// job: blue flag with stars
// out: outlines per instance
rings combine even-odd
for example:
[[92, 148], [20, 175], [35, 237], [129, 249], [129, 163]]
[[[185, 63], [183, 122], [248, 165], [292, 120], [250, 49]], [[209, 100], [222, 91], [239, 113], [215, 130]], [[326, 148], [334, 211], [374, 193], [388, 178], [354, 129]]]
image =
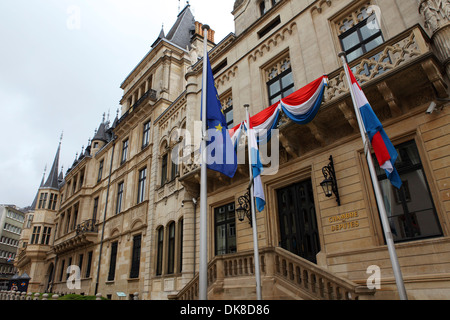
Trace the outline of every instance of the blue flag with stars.
[[218, 96], [210, 63], [209, 56], [206, 56], [207, 68], [207, 78], [206, 85], [207, 95], [206, 93], [207, 133], [208, 138], [207, 141], [207, 168], [222, 173], [230, 178], [234, 177], [237, 167], [237, 158], [234, 146], [229, 135], [226, 119]]

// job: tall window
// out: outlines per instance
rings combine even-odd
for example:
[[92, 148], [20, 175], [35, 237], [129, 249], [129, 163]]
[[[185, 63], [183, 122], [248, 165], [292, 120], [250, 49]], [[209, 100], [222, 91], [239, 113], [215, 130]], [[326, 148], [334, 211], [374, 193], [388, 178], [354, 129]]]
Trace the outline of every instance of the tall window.
[[88, 259], [86, 268], [86, 272], [85, 277], [88, 278], [90, 277], [91, 267], [92, 263], [92, 259], [93, 251], [89, 251], [91, 252], [88, 252]]
[[128, 139], [127, 139], [123, 141], [122, 145], [122, 149], [121, 164], [123, 164], [127, 159], [128, 142]]
[[380, 169], [376, 160], [374, 161], [383, 195], [385, 202], [385, 206], [394, 239], [397, 242], [408, 241], [439, 236], [442, 236], [442, 231], [431, 195], [427, 181], [416, 145], [414, 141], [410, 141], [402, 144], [396, 147], [399, 156], [395, 166], [397, 169], [403, 184], [400, 190], [392, 186], [386, 176], [384, 170]]
[[293, 69], [289, 68], [288, 69], [275, 76], [270, 80], [267, 82], [269, 97], [270, 106], [277, 102], [294, 92], [294, 84], [292, 70]]
[[150, 133], [150, 121], [149, 121], [145, 123], [143, 129], [142, 147], [142, 148], [146, 147], [149, 143]]
[[164, 185], [166, 183], [167, 177], [167, 169], [168, 155], [166, 152], [166, 154], [162, 156], [161, 169], [161, 185]]
[[99, 198], [100, 197], [96, 197], [94, 200], [93, 214], [92, 217], [93, 220], [96, 221], [98, 208]]
[[178, 255], [179, 261], [178, 260], [179, 267], [179, 272], [182, 272], [183, 258], [183, 229], [184, 221], [185, 220], [181, 219], [178, 224], [179, 226], [179, 237], [178, 242], [179, 246], [178, 251], [179, 249], [179, 257]]
[[168, 261], [167, 272], [168, 274], [172, 274], [174, 273], [175, 259], [175, 222], [171, 222], [168, 228], [169, 235], [168, 233]]
[[30, 242], [30, 244], [38, 244], [41, 228], [41, 226], [34, 226], [33, 229], [32, 236]]
[[43, 230], [43, 232], [41, 240], [41, 244], [48, 245], [49, 245], [49, 243], [51, 232], [51, 227], [44, 227]]
[[65, 260], [62, 260], [61, 263], [61, 267], [60, 272], [59, 281], [62, 281], [63, 279], [64, 272], [65, 268]]
[[46, 205], [47, 197], [48, 197], [48, 193], [41, 193], [40, 195], [39, 206], [38, 204], [38, 209], [45, 209]]
[[57, 198], [57, 194], [50, 193], [50, 196], [48, 208], [50, 210], [55, 210], [56, 206]]
[[147, 168], [145, 168], [141, 170], [140, 169], [139, 173], [138, 190], [137, 203], [141, 203], [143, 200], [144, 202], [145, 190], [146, 176]]
[[84, 256], [83, 254], [79, 254], [78, 265], [78, 266], [80, 270], [80, 274], [81, 276], [81, 272], [83, 264], [83, 260]]
[[99, 164], [98, 177], [97, 182], [99, 182], [102, 178], [102, 173], [104, 164], [104, 160], [101, 160]]
[[130, 278], [138, 278], [139, 276], [140, 257], [141, 251], [141, 235], [137, 235], [133, 237], [133, 238], [132, 261], [130, 273]]
[[214, 221], [215, 223], [215, 254], [220, 255], [232, 253], [236, 253], [236, 238], [235, 215], [235, 207], [233, 202], [229, 204], [215, 209]]
[[367, 11], [367, 9], [363, 8], [358, 16], [358, 19], [365, 19], [355, 25], [356, 21], [353, 19], [347, 19], [343, 21], [339, 31], [343, 33], [339, 37], [342, 48], [347, 55], [348, 62], [351, 62], [369, 51], [382, 44], [384, 40], [381, 29], [376, 18], [375, 17], [369, 18]]
[[224, 101], [222, 101], [222, 111], [224, 115], [226, 120], [227, 126], [229, 129], [233, 127], [234, 122], [233, 115], [233, 100], [231, 96], [231, 95], [227, 97], [226, 97]]
[[117, 256], [118, 242], [116, 241], [111, 244], [111, 249], [110, 262], [108, 276], [107, 280], [109, 281], [113, 281], [115, 277], [116, 261]]
[[117, 198], [116, 203], [116, 214], [120, 213], [122, 208], [123, 192], [124, 186], [124, 182], [122, 182], [118, 184]]
[[157, 242], [157, 260], [156, 271], [156, 275], [160, 275], [162, 274], [163, 254], [164, 234], [164, 229], [162, 226], [158, 229]]

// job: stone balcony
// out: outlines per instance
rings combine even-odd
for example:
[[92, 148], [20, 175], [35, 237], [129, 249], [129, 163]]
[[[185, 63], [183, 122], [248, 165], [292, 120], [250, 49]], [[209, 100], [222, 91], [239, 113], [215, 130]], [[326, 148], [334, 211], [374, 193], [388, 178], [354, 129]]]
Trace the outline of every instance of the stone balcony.
[[59, 239], [55, 241], [55, 244], [53, 248], [54, 252], [58, 254], [95, 242], [97, 240], [98, 232], [97, 221], [90, 219], [84, 221], [76, 226], [76, 228], [66, 235]]

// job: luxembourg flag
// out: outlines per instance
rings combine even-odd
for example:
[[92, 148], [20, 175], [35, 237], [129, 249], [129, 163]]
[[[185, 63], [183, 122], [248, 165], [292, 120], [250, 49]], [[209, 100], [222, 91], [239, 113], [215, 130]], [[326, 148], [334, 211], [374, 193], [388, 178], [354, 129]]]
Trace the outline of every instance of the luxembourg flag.
[[349, 72], [352, 84], [351, 90], [353, 90], [356, 101], [358, 107], [364, 124], [365, 130], [370, 140], [380, 167], [385, 170], [387, 177], [396, 188], [400, 189], [402, 185], [402, 182], [398, 173], [394, 166], [398, 156], [398, 153], [386, 134], [381, 123], [375, 114], [368, 101], [365, 95], [347, 64], [346, 66]]
[[253, 189], [256, 205], [257, 210], [260, 212], [264, 210], [265, 203], [265, 199], [264, 192], [261, 179], [261, 174], [263, 171], [263, 166], [260, 160], [260, 156], [257, 143], [255, 131], [254, 129], [249, 129], [251, 130], [247, 130], [248, 136], [248, 143], [251, 150], [252, 169], [253, 179]]

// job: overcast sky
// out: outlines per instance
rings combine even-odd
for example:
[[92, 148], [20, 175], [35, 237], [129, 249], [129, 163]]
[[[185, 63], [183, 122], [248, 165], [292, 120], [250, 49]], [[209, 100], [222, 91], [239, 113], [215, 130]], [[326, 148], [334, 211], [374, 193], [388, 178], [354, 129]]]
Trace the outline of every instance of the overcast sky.
[[[94, 131], [101, 122], [103, 114], [109, 112], [111, 121], [115, 118], [123, 92], [120, 88], [120, 84], [146, 54], [159, 34], [163, 23], [166, 34], [177, 19], [179, 0], [14, 0], [10, 1], [2, 0], [0, 4], [0, 144], [0, 204], [13, 204], [23, 208], [31, 204], [37, 192], [45, 166], [50, 170], [62, 132], [64, 132], [61, 148], [60, 167], [64, 165], [64, 173], [71, 166], [76, 156], [94, 135]], [[216, 32], [216, 44], [234, 29], [234, 20], [231, 14], [235, 0], [190, 0], [191, 9], [197, 21], [210, 25]], [[181, 10], [186, 5], [186, 1], [180, 0]]]

